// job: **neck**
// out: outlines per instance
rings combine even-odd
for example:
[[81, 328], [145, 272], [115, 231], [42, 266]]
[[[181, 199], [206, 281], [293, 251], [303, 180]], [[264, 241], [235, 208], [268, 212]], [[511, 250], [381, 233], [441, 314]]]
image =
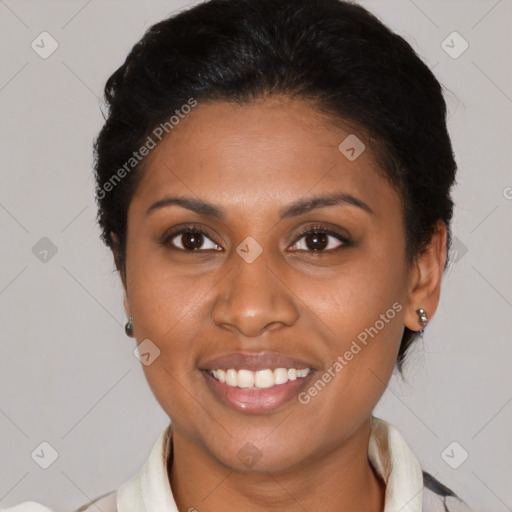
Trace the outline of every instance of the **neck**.
[[208, 512], [223, 510], [243, 510], [247, 512], [259, 512], [277, 510], [284, 512], [296, 512], [308, 510], [321, 510], [325, 512], [351, 512], [356, 509], [368, 512], [382, 512], [384, 508], [385, 484], [369, 463], [367, 455], [370, 426], [369, 420], [350, 438], [329, 452], [311, 460], [301, 462], [299, 469], [274, 474], [270, 472], [239, 473], [227, 467], [181, 434], [173, 430], [173, 457], [168, 462], [169, 481], [178, 510]]

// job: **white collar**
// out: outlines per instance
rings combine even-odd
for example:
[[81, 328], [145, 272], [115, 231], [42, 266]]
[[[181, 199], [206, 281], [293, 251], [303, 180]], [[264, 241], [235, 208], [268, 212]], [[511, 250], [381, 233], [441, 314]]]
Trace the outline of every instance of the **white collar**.
[[[423, 476], [419, 463], [400, 433], [394, 426], [382, 419], [372, 416], [368, 453], [369, 461], [386, 483], [385, 502], [384, 512], [422, 512]], [[118, 488], [117, 495], [117, 504], [118, 512], [153, 512], [158, 511], [179, 512], [170, 487], [167, 471], [167, 462], [171, 445], [172, 430], [170, 423], [159, 435], [146, 462], [137, 474]]]
[[386, 483], [384, 512], [422, 512], [423, 488], [424, 484], [422, 470], [418, 461], [399, 431], [391, 424], [372, 415], [371, 424], [371, 432], [369, 441], [368, 454], [369, 461]]

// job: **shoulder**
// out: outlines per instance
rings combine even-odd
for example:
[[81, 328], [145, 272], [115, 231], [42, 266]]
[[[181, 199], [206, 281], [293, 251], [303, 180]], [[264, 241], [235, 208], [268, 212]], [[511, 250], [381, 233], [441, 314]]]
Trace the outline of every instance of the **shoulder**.
[[[82, 512], [87, 511], [89, 512], [101, 510], [101, 512], [117, 512], [117, 491], [112, 491], [100, 496], [76, 509], [74, 512]], [[13, 507], [7, 508], [0, 508], [0, 512], [53, 512], [53, 510], [39, 503], [32, 501], [25, 501]]]
[[52, 512], [51, 509], [39, 503], [32, 501], [26, 501], [12, 507], [6, 508], [0, 508], [0, 512]]
[[74, 512], [81, 512], [88, 511], [90, 512], [100, 510], [103, 512], [117, 512], [117, 491], [111, 491], [98, 497], [82, 506]]
[[443, 484], [426, 471], [422, 470], [424, 483], [423, 496], [423, 505], [422, 503], [423, 512], [473, 512], [469, 506], [450, 489]]

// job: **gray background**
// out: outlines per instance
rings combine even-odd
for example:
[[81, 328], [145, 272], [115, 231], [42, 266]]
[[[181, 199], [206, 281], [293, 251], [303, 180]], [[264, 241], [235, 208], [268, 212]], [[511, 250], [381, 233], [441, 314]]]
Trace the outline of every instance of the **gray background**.
[[[178, 1], [112, 1], [0, 0], [0, 102], [1, 116], [0, 259], [0, 308], [1, 342], [0, 375], [0, 505], [9, 506], [31, 498], [61, 511], [74, 509], [91, 498], [115, 489], [139, 470], [167, 419], [148, 387], [139, 362], [132, 353], [136, 343], [125, 336], [121, 286], [108, 251], [101, 243], [95, 221], [91, 144], [101, 126], [100, 99], [105, 81], [151, 24], [186, 5]], [[477, 511], [512, 511], [512, 414], [511, 355], [512, 310], [511, 233], [512, 216], [511, 133], [512, 84], [510, 27], [512, 4], [510, 0], [449, 1], [395, 0], [361, 2], [410, 42], [445, 85], [449, 112], [449, 126], [459, 167], [454, 228], [457, 252], [454, 263], [445, 274], [441, 305], [424, 338], [409, 357], [405, 384], [394, 376], [375, 413], [397, 426], [425, 468], [463, 497]], [[30, 454], [45, 440], [58, 452], [58, 459], [47, 469], [40, 468]], [[45, 60], [30, 47], [43, 30], [49, 32], [60, 47]], [[441, 43], [455, 30], [470, 44], [457, 59], [447, 54]], [[459, 444], [448, 450], [451, 464], [460, 463], [466, 450], [470, 456], [455, 470], [441, 456], [454, 440]], [[41, 252], [48, 244], [47, 237], [57, 249], [56, 254]], [[451, 39], [445, 42], [459, 52], [462, 41]]]

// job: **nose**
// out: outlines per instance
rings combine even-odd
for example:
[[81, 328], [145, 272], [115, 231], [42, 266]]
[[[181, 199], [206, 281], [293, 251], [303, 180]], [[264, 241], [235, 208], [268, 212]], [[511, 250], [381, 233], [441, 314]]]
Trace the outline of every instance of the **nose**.
[[248, 263], [242, 260], [234, 263], [234, 267], [221, 282], [213, 306], [212, 317], [215, 324], [222, 328], [237, 332], [246, 337], [258, 337], [268, 331], [295, 324], [299, 317], [299, 310], [295, 301], [295, 296], [287, 285], [267, 263], [263, 253], [254, 262]]

